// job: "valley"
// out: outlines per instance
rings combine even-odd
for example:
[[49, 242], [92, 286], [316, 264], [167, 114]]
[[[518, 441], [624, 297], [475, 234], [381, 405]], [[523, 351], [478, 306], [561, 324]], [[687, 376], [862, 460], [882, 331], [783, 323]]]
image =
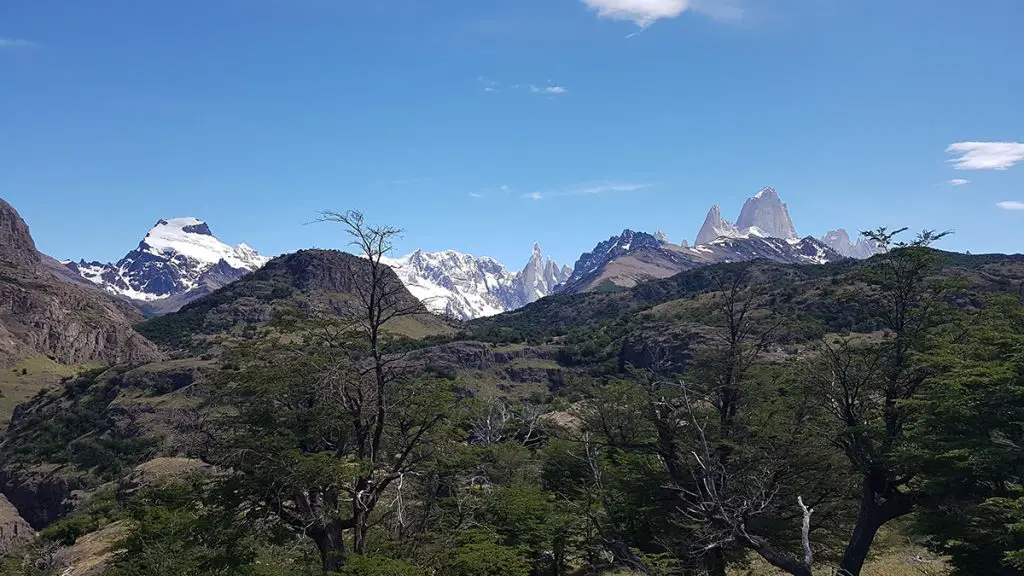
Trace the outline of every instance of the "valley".
[[[503, 574], [675, 574], [673, 566], [700, 566], [712, 572], [801, 573], [798, 496], [813, 502], [815, 530], [803, 539], [816, 549], [818, 571], [860, 562], [859, 574], [949, 574], [977, 558], [942, 539], [975, 537], [933, 528], [949, 511], [925, 500], [949, 479], [944, 454], [969, 440], [972, 452], [1001, 458], [999, 434], [1014, 434], [1012, 415], [991, 422], [997, 436], [952, 435], [943, 427], [988, 418], [972, 388], [948, 388], [949, 379], [972, 373], [980, 394], [994, 386], [1007, 407], [1020, 408], [1020, 366], [1009, 360], [988, 376], [984, 359], [997, 351], [1011, 360], [1022, 351], [1017, 322], [1024, 318], [1024, 256], [958, 254], [934, 250], [929, 235], [901, 245], [885, 230], [851, 248], [846, 233], [798, 239], [773, 190], [757, 195], [744, 229], [712, 223], [719, 236], [690, 247], [630, 229], [599, 244], [570, 270], [545, 259], [537, 246], [525, 271], [511, 274], [495, 261], [451, 252], [394, 257], [314, 249], [273, 257], [217, 286], [202, 278], [227, 260], [196, 273], [204, 256], [142, 255], [159, 234], [151, 232], [134, 261], [150, 262], [128, 275], [137, 286], [168, 286], [159, 301], [183, 295], [181, 308], [161, 315], [94, 278], [75, 278], [42, 263], [24, 221], [5, 203], [1, 332], [6, 375], [0, 379], [5, 430], [0, 446], [1, 537], [11, 559], [46, 556], [73, 574], [133, 574], [165, 562], [167, 546], [185, 552], [168, 574], [200, 574], [219, 561], [233, 567], [226, 573], [487, 574], [482, 566], [499, 559]], [[891, 503], [921, 497], [894, 522], [867, 525], [884, 535], [870, 557], [842, 555], [844, 534], [863, 525], [856, 513], [866, 456], [886, 442], [894, 445], [878, 475], [919, 480], [875, 487]], [[893, 374], [901, 390], [867, 385], [887, 373], [874, 364], [906, 343], [914, 353]], [[189, 246], [212, 246], [205, 224], [179, 227]], [[943, 501], [973, 508], [988, 494], [950, 493]], [[343, 213], [340, 230], [366, 235], [361, 214]], [[891, 309], [892, 274], [904, 275], [910, 289]], [[756, 499], [759, 512], [734, 533], [744, 510], [743, 499]], [[980, 473], [1011, 478], [1016, 468], [978, 464]], [[211, 523], [211, 539], [200, 542], [184, 527]], [[867, 260], [843, 256], [851, 250], [878, 253]], [[921, 399], [921, 409], [903, 411], [903, 399]], [[879, 408], [900, 394], [898, 413]], [[893, 431], [891, 422], [914, 427], [912, 432]], [[279, 572], [248, 572], [259, 564]]]

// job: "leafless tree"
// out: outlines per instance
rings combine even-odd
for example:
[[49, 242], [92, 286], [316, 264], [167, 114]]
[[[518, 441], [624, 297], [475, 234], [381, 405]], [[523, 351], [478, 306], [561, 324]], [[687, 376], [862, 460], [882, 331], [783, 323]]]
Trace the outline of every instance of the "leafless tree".
[[[344, 272], [357, 308], [349, 321], [315, 322], [301, 344], [291, 347], [254, 343], [268, 348], [265, 359], [260, 348], [242, 372], [227, 375], [242, 382], [241, 398], [249, 408], [235, 417], [237, 432], [225, 446], [220, 464], [240, 472], [247, 484], [249, 517], [257, 516], [255, 508], [316, 541], [325, 571], [336, 571], [345, 565], [349, 534], [355, 554], [365, 554], [369, 530], [384, 523], [403, 528], [408, 522], [409, 490], [420, 481], [424, 459], [431, 457], [443, 441], [437, 433], [446, 421], [452, 398], [436, 381], [416, 377], [403, 355], [387, 353], [390, 323], [398, 319], [426, 313], [422, 305], [410, 295], [384, 260], [400, 230], [369, 225], [360, 212], [325, 212], [320, 220], [342, 225], [359, 257], [346, 259]], [[292, 430], [293, 421], [276, 420], [280, 414], [295, 414], [310, 423], [300, 430], [296, 457], [262, 449], [255, 437], [281, 438], [279, 430]], [[286, 442], [296, 442], [291, 432], [283, 436]]]

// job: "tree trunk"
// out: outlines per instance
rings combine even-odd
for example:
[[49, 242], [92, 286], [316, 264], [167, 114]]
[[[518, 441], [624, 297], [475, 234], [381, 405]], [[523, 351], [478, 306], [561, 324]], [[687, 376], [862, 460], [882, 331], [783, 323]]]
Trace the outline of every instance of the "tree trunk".
[[880, 526], [874, 505], [863, 507], [849, 542], [845, 550], [840, 566], [840, 573], [844, 576], [859, 576], [876, 534]]
[[353, 549], [356, 554], [365, 554], [366, 550], [366, 538], [368, 530], [368, 524], [369, 516], [366, 510], [357, 509], [354, 516], [353, 543]]
[[708, 576], [726, 576], [726, 560], [724, 550], [720, 546], [712, 549], [705, 555], [705, 568]]
[[338, 522], [333, 522], [311, 534], [316, 542], [321, 557], [323, 570], [326, 572], [336, 572], [341, 570], [345, 566], [346, 560], [346, 553], [342, 527]]

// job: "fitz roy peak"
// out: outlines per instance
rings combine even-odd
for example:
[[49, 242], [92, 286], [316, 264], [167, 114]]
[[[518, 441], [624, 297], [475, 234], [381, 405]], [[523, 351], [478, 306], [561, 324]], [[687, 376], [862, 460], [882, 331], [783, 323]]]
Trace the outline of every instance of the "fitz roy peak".
[[736, 223], [737, 228], [741, 230], [757, 230], [761, 232], [760, 236], [785, 239], [799, 238], [789, 215], [787, 204], [783, 203], [773, 187], [768, 186], [764, 188], [744, 203]]
[[476, 257], [455, 251], [431, 252], [420, 250], [399, 258], [386, 260], [410, 292], [424, 303], [431, 311], [462, 320], [494, 315], [519, 308], [551, 293], [555, 286], [565, 281], [572, 271], [567, 267], [559, 268], [549, 257], [545, 259], [539, 246], [535, 243], [530, 260], [521, 272], [511, 272], [499, 262], [489, 257]]
[[764, 188], [744, 203], [739, 217], [735, 224], [724, 219], [717, 203], [710, 209], [705, 221], [696, 238], [695, 245], [708, 244], [720, 237], [733, 238], [745, 238], [754, 237], [788, 239], [799, 238], [789, 215], [787, 205], [782, 202], [774, 188], [769, 186]]
[[115, 263], [85, 262], [65, 262], [66, 267], [110, 293], [135, 301], [145, 310], [156, 313], [163, 313], [176, 310], [189, 301], [211, 292], [244, 275], [263, 266], [269, 259], [244, 243], [233, 247], [216, 238], [206, 223], [192, 216], [158, 221], [149, 231], [137, 247]]
[[786, 206], [772, 187], [766, 187], [746, 201], [735, 224], [724, 218], [717, 203], [710, 209], [692, 247], [684, 241], [679, 245], [668, 242], [663, 234], [654, 235], [628, 230], [597, 245], [594, 250], [583, 255], [577, 263], [570, 279], [557, 288], [559, 293], [575, 293], [596, 290], [617, 290], [631, 287], [650, 279], [668, 277], [689, 269], [720, 263], [763, 259], [792, 264], [822, 264], [847, 258], [867, 258], [877, 252], [878, 247], [869, 241], [863, 240], [853, 244], [844, 230], [834, 231], [821, 238], [798, 236]]

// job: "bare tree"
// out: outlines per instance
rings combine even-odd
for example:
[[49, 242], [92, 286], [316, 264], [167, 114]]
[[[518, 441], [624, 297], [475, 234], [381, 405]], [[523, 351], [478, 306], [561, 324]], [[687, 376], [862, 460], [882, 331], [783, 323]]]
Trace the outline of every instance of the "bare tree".
[[433, 380], [417, 378], [402, 354], [387, 354], [388, 324], [400, 318], [426, 313], [422, 305], [410, 295], [384, 260], [400, 230], [368, 225], [360, 212], [324, 213], [320, 221], [342, 224], [360, 257], [344, 259], [347, 284], [355, 297], [355, 317], [347, 321], [315, 323], [305, 339], [292, 346], [273, 344], [259, 348], [241, 372], [229, 375], [240, 383], [234, 400], [240, 414], [231, 417], [236, 432], [226, 445], [220, 463], [238, 473], [232, 481], [240, 485], [247, 517], [273, 517], [316, 542], [325, 571], [336, 571], [345, 565], [347, 556], [346, 536], [350, 533], [353, 553], [366, 553], [368, 532], [384, 520], [377, 507], [391, 512], [392, 525], [405, 525], [407, 493], [420, 475], [423, 463], [444, 439], [439, 435], [452, 401], [447, 388]]
[[382, 347], [385, 326], [395, 319], [426, 313], [421, 303], [410, 297], [407, 290], [383, 258], [393, 250], [393, 241], [403, 233], [401, 229], [367, 224], [360, 211], [334, 212], [328, 211], [321, 214], [321, 221], [340, 224], [351, 238], [350, 244], [365, 261], [369, 278], [361, 278], [363, 268], [362, 262], [350, 264], [350, 273], [362, 316], [354, 324], [362, 333], [369, 350], [368, 368], [363, 372], [373, 375], [368, 383], [362, 378], [338, 383], [344, 406], [350, 412], [355, 434], [355, 456], [368, 465], [368, 472], [357, 476], [349, 488], [352, 505], [353, 550], [360, 554], [365, 553], [367, 532], [370, 526], [370, 515], [390, 485], [412, 472], [411, 465], [417, 463], [414, 454], [425, 434], [444, 420], [444, 413], [417, 414], [409, 422], [398, 422], [402, 440], [391, 454], [385, 452], [384, 435], [389, 425], [389, 415], [398, 416], [396, 405], [415, 401], [414, 390], [404, 390], [410, 395], [403, 398], [395, 397], [393, 387], [402, 376], [401, 359], [387, 356]]

